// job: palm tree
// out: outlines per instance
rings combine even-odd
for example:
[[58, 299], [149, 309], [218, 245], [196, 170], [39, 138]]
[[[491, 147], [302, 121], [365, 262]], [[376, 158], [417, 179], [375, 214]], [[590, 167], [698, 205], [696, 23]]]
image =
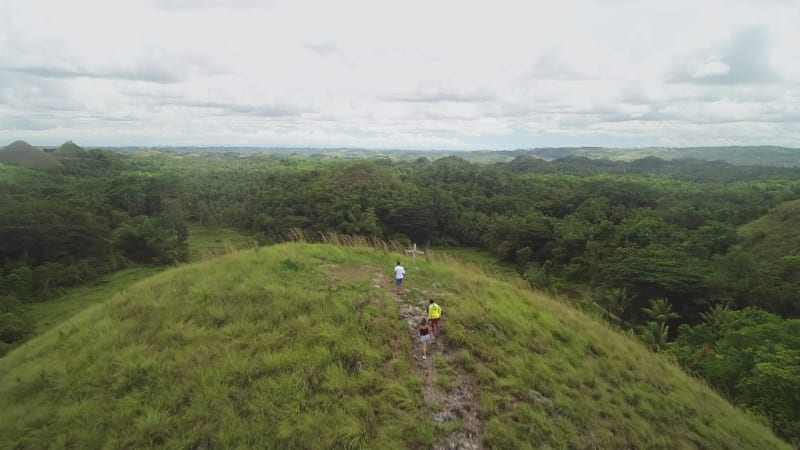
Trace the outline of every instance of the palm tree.
[[612, 288], [603, 297], [603, 303], [606, 309], [607, 318], [614, 318], [621, 325], [625, 325], [625, 314], [635, 296], [629, 295], [626, 288]]
[[701, 312], [700, 316], [703, 320], [711, 333], [715, 338], [719, 337], [725, 324], [730, 316], [730, 310], [727, 305], [718, 304], [710, 308], [708, 312]]
[[642, 325], [640, 335], [645, 344], [654, 352], [658, 352], [666, 348], [668, 335], [668, 325], [654, 321], [650, 321], [643, 326]]
[[660, 325], [665, 325], [670, 320], [678, 318], [678, 314], [672, 311], [672, 307], [666, 299], [660, 298], [661, 299], [650, 300], [650, 308], [643, 308], [642, 311], [651, 319]]
[[727, 315], [730, 311], [727, 305], [718, 304], [710, 308], [708, 312], [701, 312], [700, 316], [706, 324], [713, 328], [718, 326], [725, 320]]

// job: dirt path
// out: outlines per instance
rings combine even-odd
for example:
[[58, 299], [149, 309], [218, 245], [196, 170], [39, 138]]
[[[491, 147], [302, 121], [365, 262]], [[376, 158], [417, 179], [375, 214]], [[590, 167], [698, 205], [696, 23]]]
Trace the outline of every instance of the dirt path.
[[[476, 382], [471, 375], [462, 371], [456, 361], [457, 349], [450, 346], [444, 326], [429, 346], [427, 360], [422, 360], [422, 349], [419, 341], [418, 326], [421, 319], [427, 316], [427, 295], [435, 293], [423, 291], [423, 300], [415, 301], [409, 299], [409, 290], [405, 289], [401, 294], [395, 294], [392, 286], [391, 295], [400, 307], [400, 316], [408, 325], [408, 334], [413, 344], [414, 369], [422, 381], [424, 398], [431, 410], [431, 420], [442, 429], [450, 431], [432, 447], [436, 450], [454, 449], [465, 450], [483, 449], [480, 438], [481, 425], [479, 420]], [[376, 273], [373, 279], [375, 286], [386, 286], [387, 283], [382, 273]]]

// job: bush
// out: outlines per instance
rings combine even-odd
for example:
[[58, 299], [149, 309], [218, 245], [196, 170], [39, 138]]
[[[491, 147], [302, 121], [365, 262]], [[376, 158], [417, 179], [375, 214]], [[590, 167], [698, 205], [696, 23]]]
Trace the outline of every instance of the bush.
[[9, 344], [22, 340], [33, 330], [33, 324], [27, 312], [22, 304], [14, 297], [6, 297], [0, 298], [0, 341]]

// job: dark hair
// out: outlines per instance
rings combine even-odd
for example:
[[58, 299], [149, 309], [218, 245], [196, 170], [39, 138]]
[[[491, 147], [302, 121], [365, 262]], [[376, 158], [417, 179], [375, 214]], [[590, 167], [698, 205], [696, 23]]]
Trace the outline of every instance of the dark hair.
[[420, 323], [421, 325], [425, 325], [427, 324], [427, 320], [426, 318], [422, 318]]
[[400, 265], [400, 261], [396, 261], [398, 262], [395, 264]]
[[433, 304], [434, 303], [434, 299], [429, 299], [429, 304]]

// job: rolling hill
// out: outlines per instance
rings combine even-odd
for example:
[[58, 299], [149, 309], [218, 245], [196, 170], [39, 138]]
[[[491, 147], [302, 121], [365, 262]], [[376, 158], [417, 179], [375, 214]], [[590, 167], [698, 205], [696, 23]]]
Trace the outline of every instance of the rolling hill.
[[708, 161], [723, 161], [737, 165], [756, 165], [793, 167], [800, 166], [800, 149], [776, 146], [728, 146], [724, 147], [675, 147], [612, 148], [600, 147], [574, 147], [552, 148], [539, 148], [528, 150], [530, 154], [549, 160], [570, 157], [585, 157], [593, 159], [601, 159], [606, 158], [611, 160], [630, 161], [651, 157], [669, 160], [690, 158]]
[[82, 155], [86, 153], [84, 149], [71, 141], [67, 141], [58, 148], [55, 153], [63, 155], [71, 155], [73, 156]]
[[748, 254], [759, 260], [774, 264], [781, 258], [787, 256], [800, 257], [800, 200], [795, 200], [782, 203], [760, 218], [741, 227], [740, 234], [743, 239], [741, 246]]
[[[0, 448], [451, 448], [663, 448], [768, 449], [789, 448], [768, 430], [666, 360], [647, 351], [641, 344], [572, 308], [516, 284], [485, 275], [478, 269], [436, 252], [414, 262], [379, 248], [293, 243], [240, 252], [162, 272], [86, 310], [0, 359]], [[444, 331], [433, 343], [428, 361], [420, 361], [415, 327], [429, 298], [436, 298], [444, 309]], [[393, 295], [392, 266], [399, 257], [407, 269], [407, 291]]]
[[60, 168], [62, 164], [52, 156], [32, 146], [26, 142], [20, 140], [12, 143], [0, 150], [0, 163], [14, 164], [19, 165], [33, 169], [44, 170], [52, 170]]

